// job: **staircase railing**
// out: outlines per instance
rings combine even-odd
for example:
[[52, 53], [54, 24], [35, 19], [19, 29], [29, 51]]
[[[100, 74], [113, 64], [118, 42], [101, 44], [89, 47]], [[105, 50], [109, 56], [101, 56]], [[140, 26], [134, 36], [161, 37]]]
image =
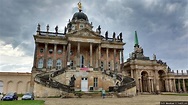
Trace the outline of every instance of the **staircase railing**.
[[51, 72], [38, 74], [35, 76], [35, 82], [44, 86], [54, 88], [67, 92], [74, 92], [74, 90], [71, 86], [63, 84], [53, 79], [52, 78], [64, 73], [65, 72], [65, 68], [63, 68], [63, 69]]
[[115, 74], [117, 80], [121, 81], [120, 82], [120, 85], [118, 86], [114, 86], [115, 91], [114, 89], [114, 91], [121, 92], [127, 90], [125, 89], [129, 89], [137, 85], [136, 84], [136, 83], [134, 79], [127, 76], [124, 76], [120, 74], [118, 74], [114, 72], [107, 70], [106, 69], [103, 73], [108, 76], [112, 77], [113, 78]]

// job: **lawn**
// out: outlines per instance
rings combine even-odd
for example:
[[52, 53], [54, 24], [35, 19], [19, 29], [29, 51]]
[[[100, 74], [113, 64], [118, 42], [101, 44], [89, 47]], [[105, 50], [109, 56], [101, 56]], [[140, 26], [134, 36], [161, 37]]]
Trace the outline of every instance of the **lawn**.
[[166, 93], [168, 94], [161, 94], [164, 95], [168, 95], [181, 96], [188, 96], [188, 94], [186, 93], [168, 93], [170, 94]]
[[16, 101], [0, 101], [0, 105], [44, 105], [44, 101], [42, 100], [20, 100]]

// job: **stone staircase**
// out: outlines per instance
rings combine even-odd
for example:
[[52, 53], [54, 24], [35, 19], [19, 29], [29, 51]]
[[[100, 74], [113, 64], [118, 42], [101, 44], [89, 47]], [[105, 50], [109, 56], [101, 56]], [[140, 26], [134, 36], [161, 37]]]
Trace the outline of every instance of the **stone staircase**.
[[55, 71], [45, 72], [47, 73], [41, 73], [36, 75], [34, 80], [35, 82], [44, 86], [47, 87], [58, 89], [62, 91], [70, 93], [75, 91], [74, 90], [73, 87], [72, 87], [68, 85], [66, 85], [57, 81], [54, 79], [53, 78], [64, 73], [65, 73], [66, 68], [63, 68], [63, 69]]
[[118, 86], [114, 86], [114, 91], [121, 92], [122, 92], [136, 86], [136, 83], [134, 79], [127, 76], [122, 76], [124, 75], [120, 74], [107, 70], [106, 69], [104, 73], [103, 71], [104, 74], [109, 76], [113, 78], [115, 76], [118, 81], [120, 81], [120, 84]]

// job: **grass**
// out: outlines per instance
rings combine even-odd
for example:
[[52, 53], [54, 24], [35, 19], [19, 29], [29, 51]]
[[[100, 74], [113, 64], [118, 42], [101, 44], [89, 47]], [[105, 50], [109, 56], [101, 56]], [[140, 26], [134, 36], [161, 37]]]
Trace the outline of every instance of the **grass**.
[[19, 100], [15, 101], [0, 101], [0, 105], [44, 105], [44, 101], [42, 100]]
[[188, 96], [188, 93], [178, 93], [180, 94], [176, 93], [167, 94], [169, 93], [165, 94], [161, 94], [163, 95], [167, 95], [180, 96]]

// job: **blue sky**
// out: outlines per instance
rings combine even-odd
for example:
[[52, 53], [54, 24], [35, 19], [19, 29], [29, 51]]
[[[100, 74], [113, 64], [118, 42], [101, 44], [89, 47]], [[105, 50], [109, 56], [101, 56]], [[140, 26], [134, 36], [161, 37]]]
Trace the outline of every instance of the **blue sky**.
[[[172, 70], [188, 70], [188, 0], [82, 0], [83, 11], [88, 17], [90, 22], [92, 22], [94, 27], [93, 30], [97, 30], [95, 29], [100, 25], [102, 29], [103, 36], [106, 30], [111, 34], [115, 31], [118, 35], [121, 31], [123, 34], [123, 40], [126, 44], [124, 47], [124, 55], [125, 61], [133, 50], [134, 42], [134, 31], [136, 30], [138, 35], [139, 41], [140, 46], [142, 46], [144, 50], [144, 54], [152, 59], [153, 54], [156, 54], [157, 58], [162, 60], [167, 63]], [[0, 67], [0, 71], [7, 72], [5, 71], [16, 72], [30, 72], [32, 67], [34, 51], [34, 41], [33, 36], [36, 32], [37, 24], [40, 23], [42, 30], [46, 30], [46, 25], [49, 24], [50, 26], [50, 31], [54, 31], [55, 26], [58, 25], [59, 27], [59, 31], [63, 32], [64, 28], [67, 24], [69, 19], [71, 19], [74, 13], [78, 11], [77, 8], [77, 4], [79, 0], [10, 0], [0, 0]]]

